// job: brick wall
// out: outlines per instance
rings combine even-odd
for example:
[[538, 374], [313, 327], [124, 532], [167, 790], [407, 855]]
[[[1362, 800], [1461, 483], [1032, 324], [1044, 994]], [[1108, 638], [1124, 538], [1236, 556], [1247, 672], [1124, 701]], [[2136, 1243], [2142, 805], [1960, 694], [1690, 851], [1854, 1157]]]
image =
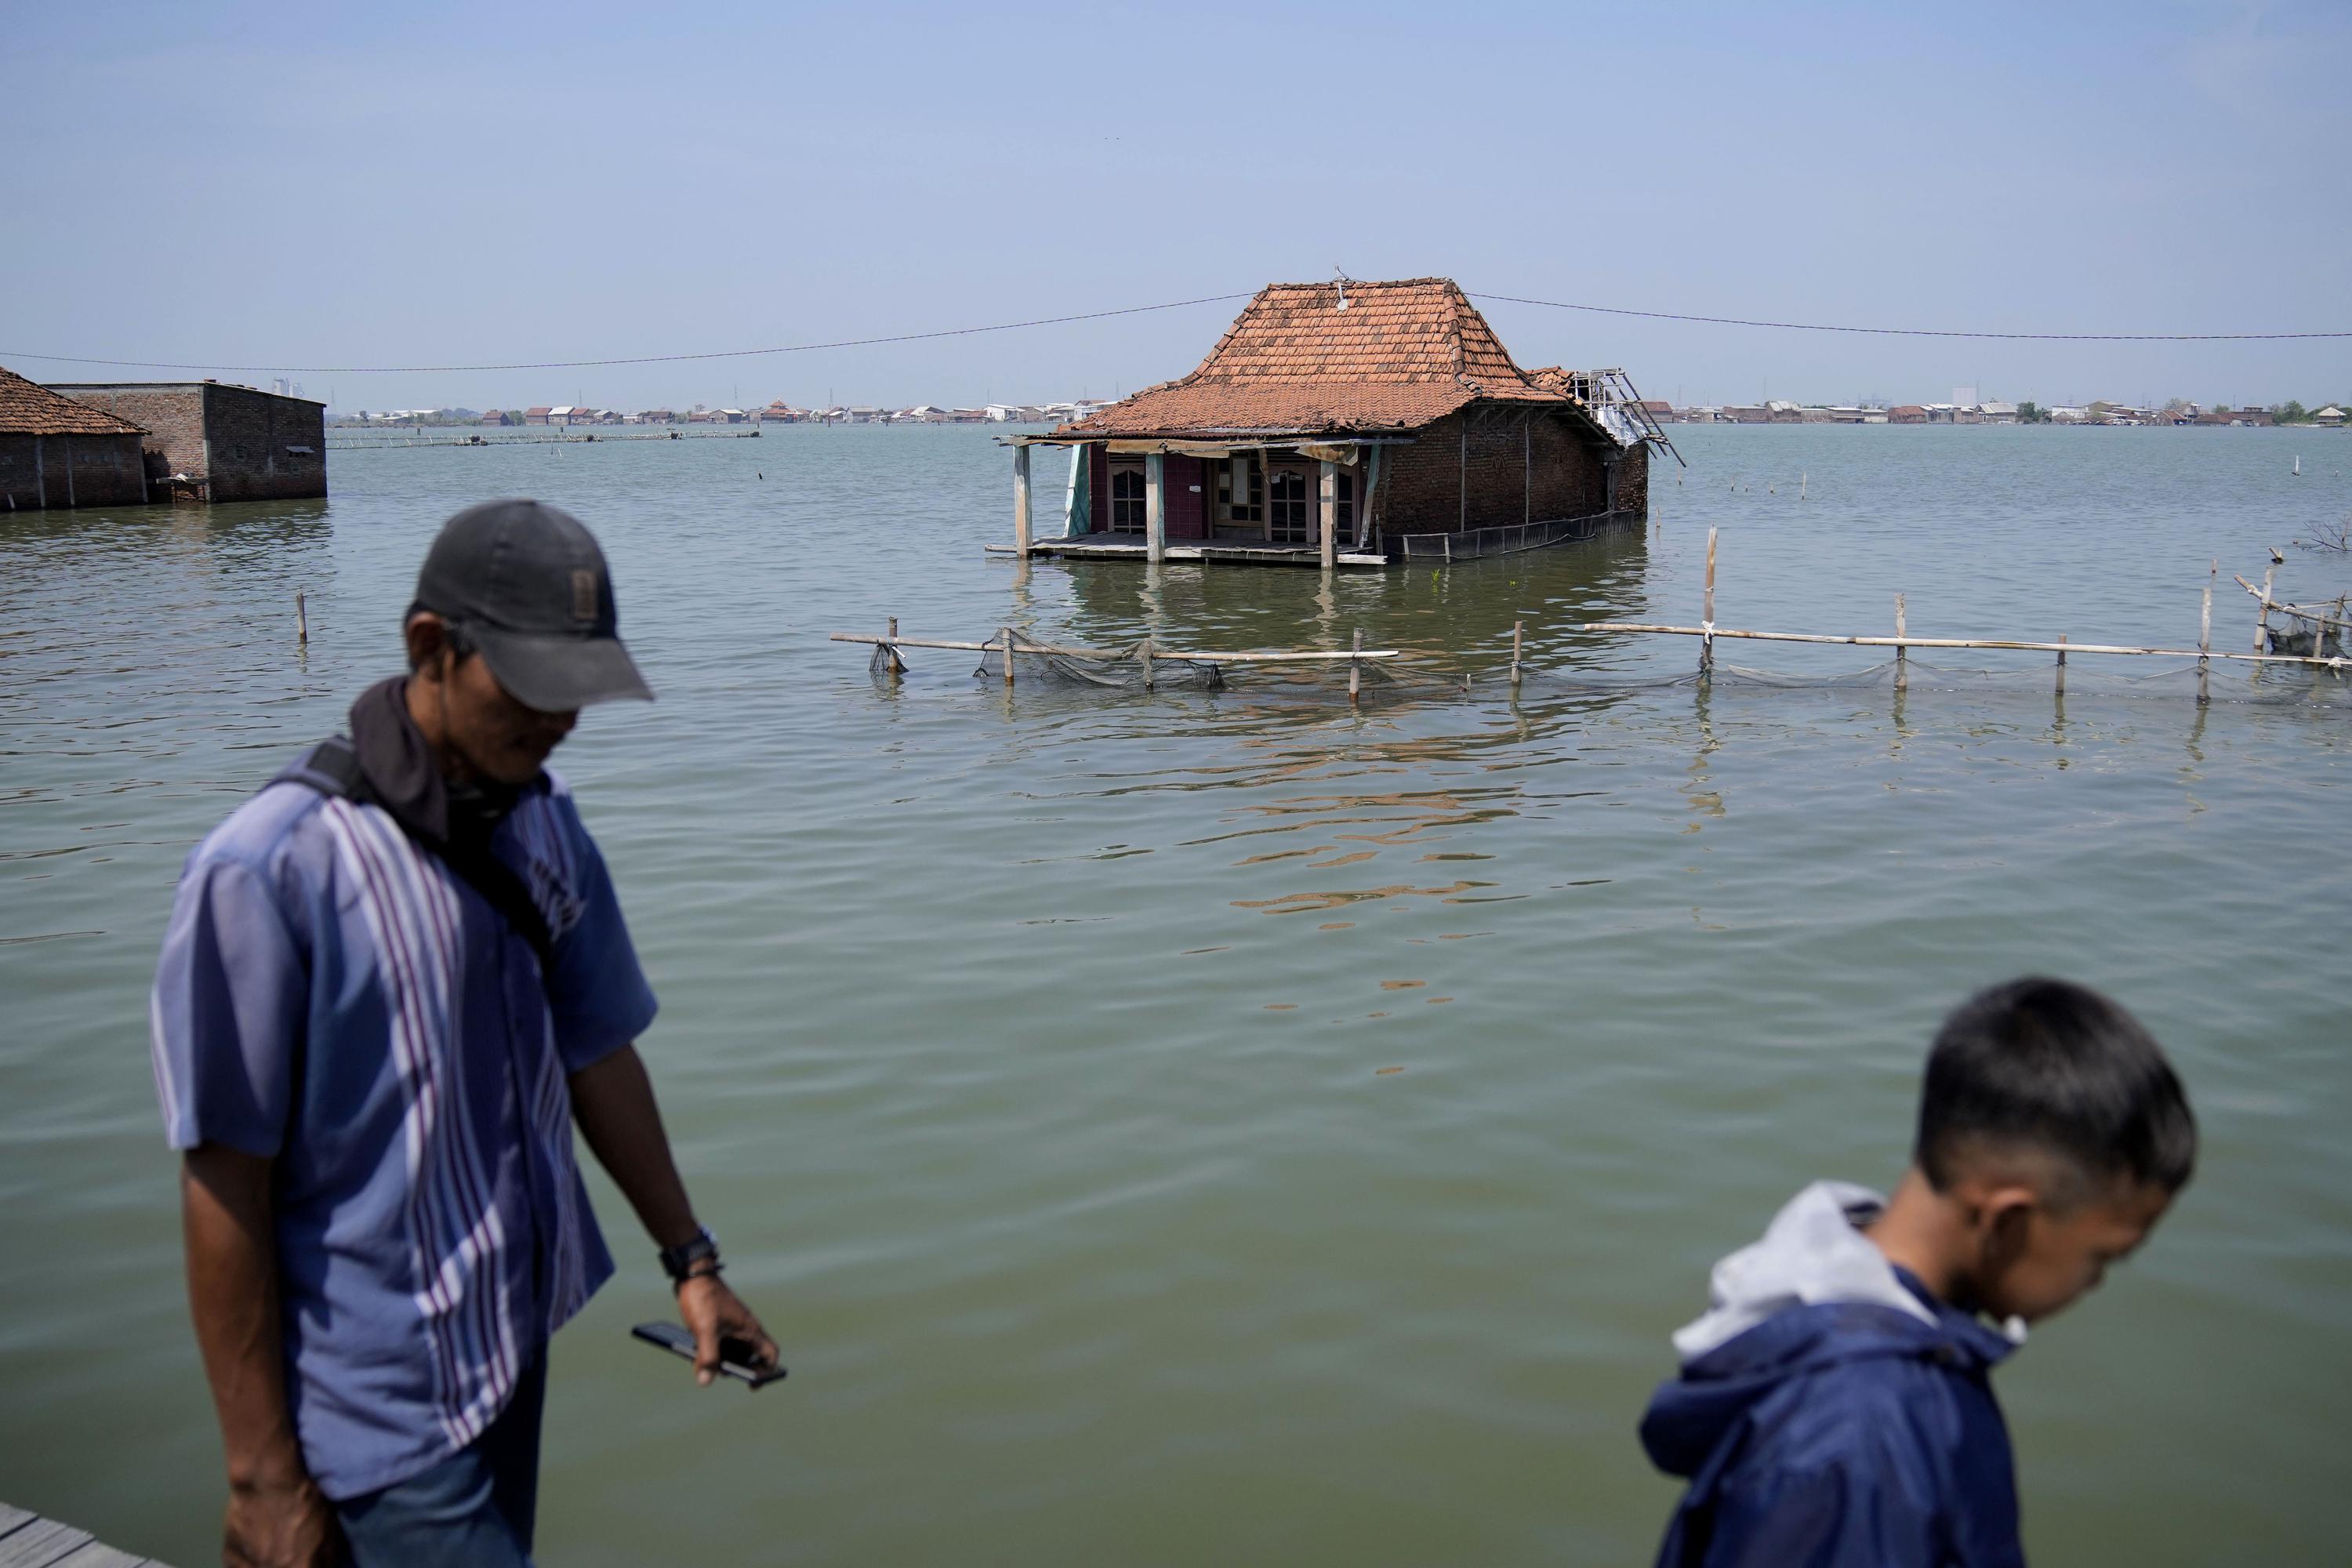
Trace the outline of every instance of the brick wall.
[[1648, 514], [1648, 496], [1651, 448], [1645, 442], [1626, 451], [1618, 458], [1615, 491], [1615, 506], [1617, 510], [1646, 521]]
[[209, 494], [214, 501], [321, 497], [327, 495], [322, 405], [236, 386], [214, 385], [205, 388], [205, 437], [210, 447]]
[[1384, 533], [1439, 531], [1593, 515], [1608, 509], [1607, 453], [1560, 416], [1474, 406], [1415, 431], [1412, 444], [1386, 449], [1379, 510]]
[[131, 434], [106, 436], [41, 437], [0, 434], [0, 512], [51, 508], [141, 505], [146, 499], [140, 437]]
[[66, 384], [54, 389], [145, 427], [148, 473], [161, 500], [169, 476], [185, 473], [194, 480], [194, 498], [219, 501], [320, 497], [327, 494], [322, 405], [227, 384]]

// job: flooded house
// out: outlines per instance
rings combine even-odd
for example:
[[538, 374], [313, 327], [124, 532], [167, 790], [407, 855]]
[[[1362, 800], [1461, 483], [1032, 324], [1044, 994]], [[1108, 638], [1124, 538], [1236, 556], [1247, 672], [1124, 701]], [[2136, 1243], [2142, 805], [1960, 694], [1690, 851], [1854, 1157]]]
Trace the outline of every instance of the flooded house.
[[[1276, 284], [1261, 289], [1193, 372], [1074, 418], [1044, 436], [1007, 437], [1015, 456], [1016, 551], [1034, 555], [1360, 566], [1507, 553], [1645, 521], [1650, 452], [1673, 448], [1622, 370], [1520, 369], [1468, 297], [1449, 279], [1400, 280]], [[1039, 445], [1071, 450], [1061, 537], [1035, 538], [1031, 527], [1030, 451]]]
[[50, 390], [0, 367], [0, 511], [98, 506], [142, 504], [147, 499], [146, 468], [142, 447], [146, 432], [137, 424]]
[[136, 424], [141, 429], [151, 499], [208, 502], [320, 498], [327, 493], [323, 404], [238, 384], [205, 380], [176, 383], [50, 384], [50, 390]]

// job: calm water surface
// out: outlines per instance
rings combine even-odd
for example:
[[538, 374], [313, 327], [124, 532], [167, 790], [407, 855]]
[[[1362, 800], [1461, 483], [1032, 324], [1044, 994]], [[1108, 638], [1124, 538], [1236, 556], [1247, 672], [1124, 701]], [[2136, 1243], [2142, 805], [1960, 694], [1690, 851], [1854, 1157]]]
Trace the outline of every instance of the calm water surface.
[[[465, 502], [528, 492], [573, 509], [603, 536], [656, 707], [594, 711], [560, 756], [607, 852], [664, 1012], [645, 1047], [697, 1199], [794, 1369], [775, 1390], [703, 1390], [625, 1333], [667, 1296], [616, 1194], [595, 1189], [625, 1271], [555, 1345], [541, 1551], [553, 1563], [1605, 1563], [1646, 1555], [1675, 1494], [1642, 1458], [1633, 1427], [1706, 1273], [1806, 1180], [1897, 1174], [1924, 1043], [1940, 1012], [1978, 984], [2047, 967], [2115, 989], [2175, 1050], [2209, 1135], [2200, 1178], [2144, 1255], [2001, 1373], [2041, 1563], [2346, 1561], [2345, 1433], [2352, 1410], [2352, 1063], [2346, 1055], [2347, 716], [2292, 699], [2312, 678], [2224, 671], [2201, 714], [2177, 669], [2075, 668], [2063, 709], [2032, 655], [1990, 683], [1923, 670], [1904, 701], [1885, 688], [1587, 690], [1538, 676], [1515, 706], [1499, 674], [1514, 618], [1540, 669], [1661, 678], [1689, 667], [1692, 645], [1574, 634], [1591, 617], [1696, 620], [1706, 526], [1720, 524], [1723, 625], [1885, 631], [1902, 590], [1914, 632], [2193, 644], [2209, 559], [2221, 560], [2217, 644], [2248, 646], [2252, 605], [2228, 580], [2352, 504], [2352, 437], [2326, 433], [1777, 428], [1677, 431], [1693, 468], [1657, 476], [1657, 531], [1528, 557], [1339, 579], [1277, 570], [1013, 565], [981, 551], [1009, 535], [1009, 461], [979, 429], [783, 430], [752, 440], [338, 453], [330, 503], [16, 517], [0, 531], [0, 1494], [187, 1565], [210, 1560], [221, 1493], [215, 1436], [180, 1294], [173, 1159], [162, 1148], [144, 1041], [145, 993], [177, 871], [191, 844], [398, 659], [397, 622], [432, 530]], [[1045, 637], [1234, 648], [1371, 642], [1428, 651], [1424, 677], [1349, 710], [1336, 684], [1277, 679], [1158, 696], [972, 681], [970, 655], [921, 654], [896, 689], [825, 635], [896, 616], [908, 633], [971, 638], [1009, 621]], [[1857, 651], [1747, 647], [1736, 662], [1801, 673], [1862, 669]], [[2352, 572], [2291, 551], [2283, 592], [2334, 595]]]

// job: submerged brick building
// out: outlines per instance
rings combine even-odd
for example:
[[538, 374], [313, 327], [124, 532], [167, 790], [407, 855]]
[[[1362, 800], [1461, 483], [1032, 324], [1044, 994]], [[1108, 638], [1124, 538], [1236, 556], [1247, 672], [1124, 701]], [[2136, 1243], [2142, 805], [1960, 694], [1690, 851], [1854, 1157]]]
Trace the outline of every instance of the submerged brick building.
[[1196, 370], [1035, 437], [1015, 438], [1019, 503], [1026, 507], [1027, 447], [1037, 444], [1075, 447], [1063, 538], [1021, 542], [1032, 553], [1362, 565], [1429, 556], [1454, 559], [1536, 547], [1646, 518], [1649, 448], [1672, 448], [1622, 371], [1520, 370], [1467, 296], [1448, 279], [1271, 285], [1258, 293]]
[[141, 426], [55, 393], [0, 368], [0, 510], [142, 504], [147, 498]]
[[187, 383], [51, 384], [49, 390], [128, 420], [142, 429], [150, 493], [155, 500], [228, 501], [323, 497], [327, 494], [323, 404], [209, 380]]

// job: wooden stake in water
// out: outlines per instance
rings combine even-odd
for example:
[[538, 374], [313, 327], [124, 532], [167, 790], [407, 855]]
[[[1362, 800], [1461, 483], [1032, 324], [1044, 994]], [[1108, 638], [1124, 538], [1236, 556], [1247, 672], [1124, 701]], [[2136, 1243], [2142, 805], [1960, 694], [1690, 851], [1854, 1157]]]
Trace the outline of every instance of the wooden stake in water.
[[1801, 502], [1806, 499], [1809, 476], [1804, 471], [1801, 471], [1801, 489], [1800, 497]]
[[2252, 651], [2259, 654], [2268, 652], [2268, 636], [2267, 618], [2272, 601], [2272, 592], [2277, 567], [2274, 562], [2266, 571], [2258, 614], [2257, 632]]
[[1033, 514], [1031, 482], [1031, 451], [1027, 445], [1013, 447], [1014, 544], [1018, 558], [1026, 560], [1032, 545]]
[[1510, 684], [1515, 693], [1520, 686], [1522, 676], [1521, 664], [1523, 639], [1523, 622], [1514, 621], [1510, 670]]
[[2218, 561], [2216, 557], [2209, 570], [2209, 582], [2203, 592], [2198, 672], [2198, 702], [2201, 707], [2210, 701], [2209, 681], [2213, 580], [2218, 572]]
[[1895, 602], [1895, 633], [1896, 640], [1894, 688], [1898, 693], [1907, 689], [1907, 647], [1901, 642], [1906, 636], [1905, 595], [1897, 593]]
[[887, 623], [887, 642], [885, 647], [887, 658], [887, 668], [893, 679], [897, 679], [906, 668], [897, 647], [898, 629], [898, 617], [890, 616]]
[[[1351, 657], [1349, 667], [1349, 695], [1352, 705], [1358, 702], [1360, 690], [1361, 664], [1360, 657]], [[1363, 636], [1360, 626], [1354, 630], [1352, 641], [1352, 654], [1360, 656], [1363, 644]]]
[[297, 623], [298, 645], [307, 646], [308, 638], [306, 596], [304, 591], [297, 590]]
[[1147, 637], [1139, 646], [1139, 654], [1143, 689], [1150, 692], [1155, 688], [1152, 664], [1152, 641]]
[[1704, 584], [1702, 625], [1703, 630], [1699, 672], [1702, 679], [1711, 679], [1714, 652], [1714, 626], [1717, 530], [1711, 526], [1708, 535]]
[[[2066, 654], [2063, 646], [2056, 657], [2055, 693], [2062, 699], [2065, 691], [2066, 677]], [[2061, 633], [2058, 641], [2063, 645], [2068, 641], [2066, 634]]]
[[1003, 668], [1003, 682], [1009, 688], [1014, 684], [1013, 633], [1010, 626], [1000, 629], [1000, 641]]

